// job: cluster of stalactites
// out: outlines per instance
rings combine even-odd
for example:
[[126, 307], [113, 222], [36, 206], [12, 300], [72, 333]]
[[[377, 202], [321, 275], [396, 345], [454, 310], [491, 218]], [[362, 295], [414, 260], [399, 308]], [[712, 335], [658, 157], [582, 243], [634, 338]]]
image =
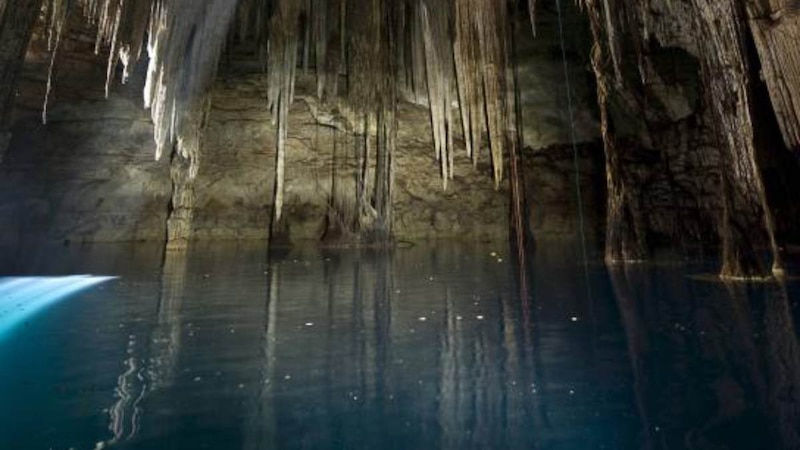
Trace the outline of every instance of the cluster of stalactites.
[[[73, 7], [77, 6], [84, 20], [97, 28], [95, 54], [107, 50], [108, 58], [105, 90], [108, 95], [118, 63], [123, 63], [123, 82], [127, 81], [132, 68], [140, 58], [154, 1], [110, 0], [45, 0], [44, 7], [47, 34], [48, 48], [52, 54], [47, 93], [48, 98], [52, 88], [52, 81], [58, 49]], [[47, 104], [46, 97], [43, 119], [46, 122]]]
[[[151, 109], [156, 132], [157, 157], [161, 156], [163, 150], [177, 143], [179, 152], [194, 163], [199, 155], [200, 138], [208, 103], [209, 89], [216, 75], [221, 52], [236, 5], [227, 0], [157, 0], [153, 5], [148, 33], [148, 51], [150, 59], [145, 90], [145, 105]], [[191, 172], [194, 177], [197, 165], [193, 163]]]
[[123, 83], [128, 78], [146, 46], [150, 58], [144, 95], [145, 106], [151, 109], [155, 130], [156, 158], [175, 146], [182, 156], [192, 160], [191, 175], [196, 175], [201, 132], [208, 103], [208, 91], [216, 73], [222, 47], [236, 8], [236, 2], [222, 0], [46, 0], [45, 15], [52, 58], [48, 95], [51, 89], [53, 70], [59, 44], [73, 7], [77, 7], [84, 20], [97, 28], [95, 51], [108, 53], [106, 94], [110, 89], [118, 64], [123, 64]]
[[[406, 78], [406, 92], [419, 92], [421, 75], [425, 74], [424, 83], [431, 114], [435, 152], [440, 165], [445, 187], [454, 174], [453, 165], [455, 150], [454, 137], [460, 118], [466, 155], [476, 164], [482, 147], [484, 133], [488, 134], [490, 152], [495, 181], [498, 186], [503, 177], [504, 160], [509, 142], [516, 127], [512, 108], [515, 88], [513, 77], [509, 75], [513, 59], [510, 42], [514, 17], [510, 13], [507, 0], [418, 0], [409, 2], [413, 24], [406, 30], [407, 54], [406, 59], [411, 76]], [[535, 2], [530, 2], [529, 12], [533, 15]]]
[[[398, 15], [399, 20], [397, 53], [400, 62], [398, 76], [401, 90], [418, 102], [426, 102], [430, 109], [435, 155], [439, 164], [445, 190], [454, 174], [455, 136], [460, 118], [466, 155], [477, 164], [485, 132], [489, 137], [489, 146], [495, 181], [498, 187], [503, 177], [504, 160], [510, 138], [516, 128], [513, 112], [514, 80], [509, 74], [513, 60], [510, 42], [514, 17], [509, 10], [515, 6], [505, 0], [407, 0], [401, 3], [406, 11]], [[536, 2], [530, 0], [528, 13], [533, 17]]]
[[[283, 159], [287, 134], [288, 110], [292, 102], [297, 68], [314, 65], [317, 75], [317, 94], [322, 99], [338, 97], [346, 99], [354, 111], [363, 114], [363, 123], [395, 117], [397, 91], [408, 92], [430, 106], [435, 155], [440, 164], [445, 189], [453, 171], [455, 129], [460, 118], [467, 155], [477, 162], [484, 133], [488, 134], [495, 181], [499, 185], [503, 175], [503, 165], [509, 134], [516, 127], [513, 115], [513, 77], [509, 77], [511, 28], [516, 1], [502, 0], [181, 0], [46, 0], [51, 49], [55, 55], [72, 4], [77, 5], [86, 21], [97, 26], [96, 51], [108, 52], [107, 92], [120, 62], [124, 67], [124, 82], [146, 46], [150, 58], [145, 91], [145, 105], [152, 109], [158, 157], [176, 143], [183, 156], [197, 156], [196, 128], [202, 124], [209, 89], [217, 70], [221, 49], [227, 40], [254, 43], [268, 71], [268, 103], [278, 127], [278, 217], [282, 200]], [[529, 0], [529, 12], [533, 18], [536, 2]], [[377, 124], [377, 128], [396, 129], [395, 124]], [[346, 89], [339, 81], [346, 74]], [[236, 26], [228, 33], [232, 20]]]
[[[360, 192], [365, 193], [367, 189], [366, 168], [371, 134], [375, 137], [377, 159], [389, 162], [394, 142], [396, 96], [395, 91], [395, 70], [393, 65], [395, 12], [399, 11], [383, 0], [362, 0], [355, 2], [340, 0], [273, 0], [266, 8], [272, 13], [266, 31], [259, 30], [262, 24], [253, 23], [252, 11], [264, 3], [257, 0], [245, 0], [239, 7], [237, 27], [233, 29], [234, 39], [248, 41], [255, 36], [268, 35], [267, 50], [268, 105], [277, 128], [276, 188], [274, 197], [276, 221], [280, 221], [284, 199], [285, 159], [289, 108], [293, 101], [296, 76], [299, 66], [307, 70], [313, 63], [317, 76], [317, 95], [324, 100], [342, 96], [350, 107], [353, 117], [349, 117], [351, 123], [358, 124], [365, 138]], [[342, 72], [347, 72], [347, 89], [340, 92], [339, 77]], [[387, 173], [384, 179], [389, 190], [390, 178]]]
[[[240, 5], [231, 39], [248, 42], [260, 36], [268, 36], [269, 104], [278, 127], [278, 190], [282, 189], [283, 160], [288, 109], [293, 97], [295, 75], [299, 67], [315, 66], [317, 77], [317, 95], [322, 99], [340, 96], [368, 123], [369, 115], [393, 117], [379, 112], [394, 109], [396, 90], [405, 93], [411, 100], [426, 104], [430, 109], [435, 156], [440, 165], [444, 189], [454, 174], [455, 136], [460, 118], [467, 156], [477, 163], [485, 132], [489, 137], [489, 145], [495, 180], [498, 186], [503, 177], [504, 156], [507, 151], [509, 135], [516, 128], [513, 114], [514, 80], [509, 74], [512, 58], [510, 40], [514, 18], [510, 11], [517, 3], [506, 0], [400, 0], [391, 2], [377, 0], [244, 0]], [[346, 74], [347, 87], [343, 89], [338, 81], [341, 74]], [[531, 0], [527, 12], [533, 18], [536, 3]], [[269, 21], [258, 20], [266, 14], [272, 14]], [[277, 192], [279, 205], [282, 198]]]

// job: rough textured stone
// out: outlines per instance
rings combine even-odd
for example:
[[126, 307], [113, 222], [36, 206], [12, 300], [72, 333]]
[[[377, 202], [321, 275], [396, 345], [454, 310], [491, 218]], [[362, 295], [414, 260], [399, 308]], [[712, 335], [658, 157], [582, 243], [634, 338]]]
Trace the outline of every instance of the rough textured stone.
[[537, 36], [533, 37], [527, 24], [521, 24], [516, 32], [518, 62], [517, 73], [522, 110], [523, 132], [526, 147], [540, 149], [570, 143], [573, 137], [571, 131], [575, 133], [574, 138], [577, 143], [596, 142], [600, 137], [599, 121], [597, 117], [593, 83], [588, 61], [591, 38], [588, 31], [587, 20], [580, 12], [575, 2], [563, 1], [564, 41], [573, 108], [574, 130], [570, 129], [566, 84], [557, 16], [552, 5], [542, 4], [537, 21]]

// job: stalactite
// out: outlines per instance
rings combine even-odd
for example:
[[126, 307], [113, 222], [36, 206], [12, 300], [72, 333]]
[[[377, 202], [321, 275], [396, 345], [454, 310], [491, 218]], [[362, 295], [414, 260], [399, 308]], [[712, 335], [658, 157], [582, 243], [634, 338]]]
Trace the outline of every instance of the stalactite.
[[507, 46], [506, 38], [508, 34], [506, 28], [509, 23], [508, 13], [501, 0], [499, 6], [495, 0], [478, 0], [477, 7], [473, 12], [478, 28], [482, 67], [484, 72], [483, 83], [487, 124], [495, 183], [498, 188], [503, 176], [503, 162], [506, 149], [506, 132], [508, 128], [509, 120], [507, 114], [505, 69], [508, 65]]
[[322, 60], [318, 52], [318, 63], [317, 72], [323, 74], [321, 93], [320, 100], [335, 99], [340, 92], [339, 80], [345, 59], [345, 55], [343, 51], [344, 33], [343, 29], [345, 9], [345, 0], [324, 0], [327, 4], [327, 15], [324, 9], [318, 9], [318, 14], [325, 17], [326, 24], [324, 41], [318, 45], [325, 48]]
[[[159, 0], [154, 3], [150, 25], [148, 50], [150, 58], [145, 94], [145, 105], [152, 108], [158, 158], [166, 148], [192, 132], [199, 118], [193, 116], [203, 111], [203, 105], [216, 73], [222, 46], [235, 10], [235, 5], [225, 0], [205, 0], [199, 6], [195, 0]], [[181, 153], [191, 154], [198, 149], [182, 148]], [[196, 174], [197, 170], [194, 166], [191, 174]], [[193, 138], [184, 140], [192, 143]]]
[[303, 27], [302, 67], [304, 73], [308, 73], [311, 55], [311, 49], [312, 45], [311, 42], [313, 25], [310, 19], [312, 3], [311, 0], [305, 0], [305, 5], [302, 23]]
[[454, 87], [454, 79], [452, 49], [453, 44], [450, 37], [450, 3], [433, 0], [422, 0], [420, 4], [419, 15], [417, 19], [421, 22], [425, 54], [428, 94], [436, 158], [439, 162], [443, 183], [443, 188], [447, 189], [448, 182], [453, 176], [453, 136], [452, 95]]
[[311, 38], [313, 38], [315, 54], [315, 63], [317, 82], [317, 96], [320, 100], [324, 97], [327, 78], [327, 73], [326, 69], [327, 61], [328, 37], [328, 0], [313, 0], [310, 19], [312, 32]]
[[117, 64], [121, 62], [123, 66], [122, 82], [126, 83], [133, 68], [140, 59], [144, 45], [146, 32], [151, 15], [151, 6], [145, 1], [126, 1], [122, 0], [117, 6], [116, 17], [116, 23], [112, 33], [98, 33], [98, 42], [105, 41], [105, 45], [110, 48], [109, 53], [107, 75], [106, 96], [108, 94], [114, 75]]
[[478, 44], [479, 40], [477, 26], [470, 13], [473, 0], [455, 0], [455, 23], [454, 60], [456, 69], [461, 117], [467, 155], [476, 163], [478, 154], [481, 148], [483, 131], [485, 121], [484, 116], [482, 77]]
[[417, 104], [428, 105], [428, 93], [423, 32], [423, 26], [419, 18], [419, 13], [420, 3], [417, 1], [411, 3], [408, 7], [408, 11], [410, 23], [409, 34], [410, 56], [408, 63], [410, 67], [410, 84], [407, 88], [409, 97]]
[[48, 34], [48, 50], [51, 52], [46, 87], [42, 110], [42, 123], [46, 125], [49, 102], [54, 86], [54, 80], [56, 73], [56, 61], [61, 42], [67, 25], [67, 20], [69, 13], [69, 2], [66, 0], [51, 0], [48, 6], [49, 25]]
[[268, 66], [268, 104], [272, 113], [273, 121], [278, 127], [275, 183], [274, 194], [274, 214], [273, 221], [277, 223], [281, 221], [284, 199], [285, 161], [286, 142], [288, 131], [288, 118], [289, 108], [293, 100], [293, 90], [295, 81], [297, 62], [297, 50], [299, 41], [298, 26], [300, 15], [302, 11], [300, 3], [294, 0], [277, 0], [274, 13], [271, 19], [269, 44], [270, 52]]
[[528, 11], [529, 19], [531, 23], [532, 32], [535, 37], [537, 33], [536, 24], [536, 20], [537, 0], [528, 0]]
[[371, 113], [366, 113], [361, 118], [361, 126], [364, 131], [363, 135], [355, 137], [359, 142], [355, 146], [357, 164], [356, 169], [356, 191], [355, 195], [358, 214], [356, 218], [357, 222], [355, 225], [356, 231], [362, 231], [371, 227], [373, 219], [371, 200], [369, 193], [369, 178], [371, 145]]
[[454, 120], [451, 106], [455, 97], [458, 101], [467, 154], [476, 162], [481, 143], [483, 130], [488, 131], [491, 157], [495, 182], [498, 188], [503, 177], [504, 160], [507, 150], [506, 146], [510, 130], [515, 126], [509, 96], [510, 81], [506, 72], [510, 64], [509, 44], [508, 39], [512, 18], [505, 0], [454, 0], [450, 2], [437, 2], [420, 0], [417, 19], [411, 22], [420, 28], [421, 44], [415, 42], [420, 38], [412, 31], [411, 46], [414, 84], [421, 73], [427, 73], [427, 90], [431, 114], [436, 155], [440, 163], [445, 181], [453, 175], [453, 146]]

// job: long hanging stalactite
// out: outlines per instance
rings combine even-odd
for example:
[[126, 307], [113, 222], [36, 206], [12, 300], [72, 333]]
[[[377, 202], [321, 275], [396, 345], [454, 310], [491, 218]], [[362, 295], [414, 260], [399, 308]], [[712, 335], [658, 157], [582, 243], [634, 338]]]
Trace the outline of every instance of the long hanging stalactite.
[[301, 12], [301, 3], [293, 0], [277, 0], [275, 10], [270, 22], [269, 35], [268, 86], [268, 105], [271, 111], [273, 124], [277, 124], [277, 143], [274, 196], [274, 223], [280, 222], [282, 216], [284, 197], [285, 159], [289, 108], [294, 99], [295, 75], [297, 67], [298, 23]]

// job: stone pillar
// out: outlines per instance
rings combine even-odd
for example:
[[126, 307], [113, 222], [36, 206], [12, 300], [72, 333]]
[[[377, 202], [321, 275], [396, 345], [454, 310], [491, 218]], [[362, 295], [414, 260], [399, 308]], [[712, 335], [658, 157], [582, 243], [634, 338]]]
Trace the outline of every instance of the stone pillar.
[[167, 224], [167, 250], [181, 250], [186, 248], [191, 237], [192, 229], [192, 222], [196, 200], [194, 185], [195, 178], [191, 174], [191, 166], [197, 163], [192, 161], [190, 157], [185, 157], [176, 149], [170, 163], [170, 174], [173, 188]]
[[170, 174], [173, 187], [167, 222], [167, 250], [182, 250], [187, 247], [192, 235], [192, 221], [196, 204], [195, 183], [200, 167], [203, 139], [206, 129], [211, 105], [210, 96], [207, 92], [187, 113], [183, 130], [179, 133], [177, 142], [173, 150], [170, 163]]

